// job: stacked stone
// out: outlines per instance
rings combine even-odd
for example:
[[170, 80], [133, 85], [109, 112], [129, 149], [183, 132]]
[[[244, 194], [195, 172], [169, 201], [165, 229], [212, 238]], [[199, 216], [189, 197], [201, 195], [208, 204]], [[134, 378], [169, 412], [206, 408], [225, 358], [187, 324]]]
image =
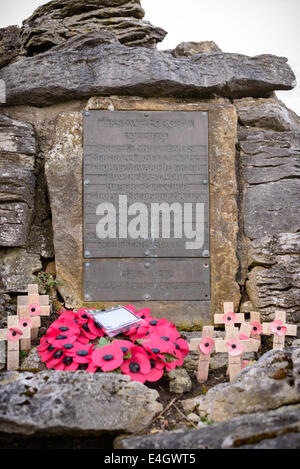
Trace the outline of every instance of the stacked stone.
[[[183, 43], [172, 51], [160, 52], [153, 48], [166, 33], [142, 20], [144, 13], [138, 0], [55, 0], [38, 8], [30, 18], [24, 22], [21, 32], [16, 26], [0, 30], [0, 80], [6, 84], [6, 104], [2, 105], [0, 120], [0, 163], [1, 167], [0, 218], [0, 254], [1, 260], [0, 299], [1, 311], [7, 302], [7, 295], [26, 291], [27, 284], [34, 281], [34, 274], [42, 269], [42, 261], [53, 259], [52, 226], [54, 234], [57, 265], [64, 266], [74, 245], [81, 245], [80, 217], [74, 217], [64, 229], [69, 235], [62, 234], [63, 223], [57, 214], [64, 213], [56, 195], [62, 189], [69, 208], [77, 205], [81, 194], [82, 177], [74, 171], [81, 166], [82, 148], [82, 113], [89, 99], [95, 96], [137, 96], [149, 98], [207, 99], [219, 106], [232, 100], [237, 110], [239, 125], [236, 178], [239, 186], [239, 258], [240, 264], [236, 303], [240, 301], [240, 289], [246, 292], [242, 304], [244, 310], [259, 310], [266, 314], [263, 320], [268, 320], [267, 313], [280, 308], [288, 312], [288, 322], [299, 322], [299, 282], [297, 270], [300, 247], [298, 217], [299, 171], [300, 119], [273, 95], [274, 90], [291, 90], [296, 84], [295, 77], [285, 58], [268, 55], [248, 57], [239, 54], [223, 53], [213, 42]], [[69, 277], [64, 267], [59, 269], [59, 278], [70, 287], [80, 276], [80, 254], [70, 261], [74, 277]], [[62, 286], [61, 292], [65, 300], [75, 305], [81, 299], [65, 294]], [[47, 185], [44, 176], [44, 162], [46, 158], [57, 159], [46, 167], [48, 174]], [[56, 118], [63, 113], [56, 127]], [[68, 141], [65, 137], [69, 133], [73, 135]]]
[[24, 21], [21, 32], [22, 52], [27, 56], [35, 55], [48, 50], [55, 46], [63, 44], [69, 39], [81, 34], [98, 31], [110, 31], [123, 44], [127, 46], [139, 46], [149, 48], [155, 48], [157, 43], [163, 40], [167, 33], [163, 29], [155, 27], [147, 21], [143, 21], [144, 13], [139, 0], [77, 0], [73, 1], [65, 0], [54, 0], [38, 8], [31, 17]]

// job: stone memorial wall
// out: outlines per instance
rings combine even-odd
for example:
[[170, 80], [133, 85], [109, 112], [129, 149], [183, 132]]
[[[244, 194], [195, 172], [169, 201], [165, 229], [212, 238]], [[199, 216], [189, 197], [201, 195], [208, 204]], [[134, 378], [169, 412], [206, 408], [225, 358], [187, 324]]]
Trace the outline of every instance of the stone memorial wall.
[[[197, 328], [210, 321], [213, 313], [221, 312], [223, 301], [233, 301], [236, 311], [261, 311], [265, 320], [275, 311], [286, 310], [289, 323], [300, 323], [299, 267], [300, 240], [299, 229], [299, 180], [300, 118], [276, 98], [275, 90], [291, 90], [296, 84], [295, 77], [285, 58], [268, 55], [252, 57], [223, 52], [213, 43], [183, 43], [171, 51], [158, 51], [155, 46], [167, 33], [142, 19], [144, 14], [138, 0], [116, 0], [112, 3], [102, 0], [71, 2], [54, 0], [36, 10], [20, 29], [14, 26], [0, 30], [0, 83], [5, 83], [5, 98], [0, 101], [0, 323], [15, 308], [17, 295], [23, 292], [39, 273], [56, 274], [59, 281], [57, 303], [65, 306], [87, 305], [107, 306], [132, 301], [138, 306], [148, 304], [156, 315], [166, 316], [185, 329]], [[143, 239], [94, 239], [98, 220], [94, 209], [103, 201], [114, 202], [123, 194], [128, 195], [128, 204], [143, 202], [148, 209], [151, 202], [198, 202], [204, 206], [203, 247], [193, 250], [184, 249], [186, 238], [152, 240], [150, 231]]]

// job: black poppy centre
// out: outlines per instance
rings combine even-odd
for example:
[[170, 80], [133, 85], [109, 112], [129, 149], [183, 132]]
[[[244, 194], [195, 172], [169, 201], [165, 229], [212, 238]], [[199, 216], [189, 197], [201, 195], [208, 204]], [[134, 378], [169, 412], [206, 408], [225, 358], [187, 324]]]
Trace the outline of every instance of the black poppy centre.
[[139, 364], [135, 362], [131, 362], [129, 366], [130, 371], [134, 373], [138, 373], [140, 370], [140, 366]]

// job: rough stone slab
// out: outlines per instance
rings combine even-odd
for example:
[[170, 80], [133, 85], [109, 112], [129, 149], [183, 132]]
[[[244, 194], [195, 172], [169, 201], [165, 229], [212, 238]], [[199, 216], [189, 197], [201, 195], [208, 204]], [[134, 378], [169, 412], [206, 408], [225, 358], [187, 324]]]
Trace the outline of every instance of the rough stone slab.
[[200, 42], [183, 42], [177, 45], [175, 49], [169, 52], [172, 56], [177, 58], [180, 57], [189, 57], [201, 53], [222, 52], [220, 48], [212, 41], [202, 41]]
[[133, 48], [115, 44], [102, 44], [78, 50], [67, 42], [64, 47], [58, 46], [43, 54], [28, 58], [4, 68], [0, 71], [0, 79], [5, 81], [7, 88], [7, 104], [27, 104], [43, 106], [56, 102], [98, 95], [138, 95], [146, 97], [153, 96], [207, 97], [216, 94], [230, 98], [237, 98], [247, 96], [263, 96], [275, 90], [292, 89], [296, 84], [295, 77], [285, 58], [268, 55], [249, 57], [238, 54], [214, 53], [200, 54], [187, 58], [175, 58], [160, 51], [138, 47]]
[[4, 114], [0, 114], [0, 152], [12, 152], [19, 153], [27, 155], [34, 155], [36, 152], [36, 145], [34, 131], [33, 126], [31, 125], [16, 119], [12, 119]]
[[262, 311], [265, 319], [274, 311], [284, 309], [287, 313], [287, 318], [289, 322], [299, 323], [300, 319], [300, 292], [299, 269], [300, 241], [300, 233], [282, 233], [275, 236], [269, 236], [252, 241], [249, 245], [248, 254], [248, 266], [250, 269], [246, 283], [246, 290], [252, 304], [252, 309]]
[[19, 40], [20, 32], [20, 27], [13, 25], [15, 26], [10, 26], [6, 28], [0, 28], [0, 68], [1, 68], [7, 65], [18, 55], [20, 47], [20, 38]]
[[32, 170], [17, 163], [11, 163], [5, 159], [5, 155], [0, 153], [0, 225], [1, 229], [0, 234], [0, 246], [9, 247], [24, 246], [26, 243], [33, 215], [35, 192], [35, 183], [36, 179]]
[[28, 284], [35, 283], [34, 273], [42, 270], [42, 263], [39, 255], [31, 253], [27, 253], [25, 249], [19, 248], [11, 248], [9, 249], [4, 249], [0, 251], [0, 263], [1, 267], [0, 288], [0, 292], [8, 292], [27, 293]]
[[191, 450], [196, 449], [257, 449], [261, 448], [268, 449], [300, 449], [300, 405], [294, 405], [280, 408], [272, 411], [252, 414], [235, 418], [227, 422], [212, 424], [198, 430], [182, 430], [170, 432], [164, 432], [157, 435], [147, 436], [137, 436], [128, 438], [120, 437], [115, 440], [114, 445], [115, 449], [187, 449]]
[[0, 370], [4, 369], [6, 366], [6, 343], [5, 341], [1, 341], [0, 344]]
[[69, 372], [60, 372], [46, 370], [35, 374], [27, 372], [8, 372], [0, 374], [0, 432], [12, 435], [82, 435], [108, 433], [131, 433], [143, 430], [147, 427], [155, 415], [162, 410], [162, 405], [157, 402], [158, 393], [137, 382], [131, 382], [129, 376], [103, 373], [91, 374], [83, 371]]
[[54, 0], [38, 8], [23, 24], [21, 34], [23, 53], [29, 56], [36, 55], [64, 42], [75, 35], [96, 31], [109, 31], [122, 43], [128, 46], [139, 46], [153, 48], [158, 42], [162, 41], [167, 33], [163, 29], [155, 27], [148, 21], [142, 21], [144, 11], [139, 0], [116, 0], [112, 1], [96, 0], [77, 0], [72, 2], [64, 0]]
[[282, 351], [277, 349], [269, 351], [261, 357], [257, 363], [242, 370], [233, 382], [218, 385], [210, 389], [205, 396], [201, 396], [188, 400], [182, 402], [184, 409], [185, 407], [190, 411], [196, 409], [199, 415], [215, 422], [220, 421], [226, 421], [243, 414], [248, 414], [275, 409], [281, 406], [300, 402], [300, 395], [297, 390], [293, 373], [293, 357], [296, 357], [294, 349], [286, 349]]
[[270, 235], [288, 232], [294, 233], [299, 231], [300, 209], [299, 195], [300, 191], [299, 165], [300, 157], [300, 132], [249, 131], [241, 129], [239, 136], [240, 156], [242, 168], [242, 176], [246, 184], [244, 199], [244, 232], [251, 239], [255, 239]]
[[284, 103], [276, 98], [270, 98], [266, 99], [262, 98], [258, 99], [248, 98], [237, 100], [235, 100], [234, 103], [237, 109], [240, 123], [244, 126], [256, 128], [268, 129], [278, 131], [300, 131], [300, 117], [293, 111], [286, 107]]

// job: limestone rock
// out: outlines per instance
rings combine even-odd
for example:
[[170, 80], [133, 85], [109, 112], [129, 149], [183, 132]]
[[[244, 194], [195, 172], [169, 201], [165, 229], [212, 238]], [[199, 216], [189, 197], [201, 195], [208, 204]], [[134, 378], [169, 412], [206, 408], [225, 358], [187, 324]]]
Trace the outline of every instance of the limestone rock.
[[30, 350], [28, 354], [21, 363], [20, 370], [30, 370], [28, 371], [37, 370], [45, 370], [47, 369], [45, 363], [43, 363], [40, 359], [37, 348], [35, 347]]
[[6, 366], [6, 342], [4, 341], [0, 341], [0, 370], [4, 369]]
[[36, 145], [33, 127], [31, 125], [16, 119], [12, 119], [3, 114], [0, 114], [0, 223], [0, 246], [7, 247], [24, 246], [26, 243], [33, 214], [35, 190], [34, 161], [34, 155], [36, 151]]
[[192, 382], [190, 377], [187, 371], [183, 368], [178, 368], [173, 370], [172, 370], [168, 373], [168, 377], [170, 381], [169, 385], [170, 389], [170, 393], [171, 392], [178, 394], [182, 394], [191, 391], [192, 387]]
[[1, 68], [7, 65], [18, 55], [20, 47], [20, 38], [19, 40], [20, 32], [20, 28], [17, 26], [8, 26], [10, 27], [0, 29], [0, 68]]
[[244, 203], [244, 226], [245, 234], [251, 239], [257, 239], [265, 236], [288, 232], [294, 233], [299, 231], [299, 217], [295, 216], [299, 209], [299, 198], [300, 184], [299, 173], [300, 132], [249, 131], [241, 130], [239, 137], [240, 154], [243, 178], [246, 184]]
[[77, 35], [97, 31], [109, 31], [122, 43], [127, 46], [155, 47], [158, 42], [162, 41], [167, 33], [163, 29], [155, 27], [147, 21], [142, 21], [144, 13], [139, 0], [116, 0], [112, 1], [102, 0], [77, 0], [71, 2], [67, 0], [54, 0], [38, 8], [31, 17], [24, 21], [21, 34], [23, 49], [27, 56], [35, 55], [48, 50], [55, 46], [65, 43], [69, 39]]
[[16, 119], [12, 119], [4, 114], [0, 114], [0, 152], [7, 152], [20, 153], [26, 155], [34, 155], [36, 151], [36, 145], [33, 127], [31, 125]]
[[[101, 95], [128, 95], [148, 97], [153, 96], [207, 97], [215, 94], [231, 98], [237, 98], [247, 96], [264, 96], [275, 90], [292, 89], [296, 84], [295, 77], [285, 58], [268, 55], [249, 57], [237, 54], [219, 53], [199, 54], [191, 57], [177, 59], [160, 51], [138, 47], [127, 47], [121, 44], [101, 44], [78, 50], [74, 47], [68, 47], [68, 41], [65, 47], [61, 46], [54, 47], [48, 52], [31, 57], [10, 65], [0, 70], [0, 78], [6, 82], [6, 101], [8, 105], [17, 104], [30, 104], [36, 106], [44, 106], [61, 101]], [[91, 35], [95, 38], [95, 31]]]
[[8, 372], [0, 374], [0, 432], [7, 433], [11, 435], [82, 435], [108, 433], [131, 433], [140, 431], [146, 428], [156, 414], [162, 410], [162, 405], [157, 402], [158, 393], [137, 382], [131, 382], [129, 377], [124, 375], [99, 373], [91, 374], [82, 371], [70, 372], [60, 372], [46, 370], [35, 374], [28, 372]]
[[62, 284], [59, 289], [67, 304], [73, 304], [81, 298], [81, 281], [77, 280], [82, 278], [82, 151], [82, 113], [77, 112], [60, 114], [57, 120], [55, 137], [52, 148], [46, 156], [45, 167], [45, 172], [51, 205], [55, 252], [55, 258], [57, 278]]
[[[275, 409], [281, 406], [300, 402], [300, 395], [296, 388], [299, 378], [295, 375], [299, 367], [298, 357], [295, 353], [292, 358], [293, 349], [285, 349], [284, 351], [278, 350], [272, 350], [263, 355], [257, 363], [242, 370], [233, 383], [227, 383], [218, 385], [210, 389], [206, 395], [182, 402], [184, 408], [187, 408], [189, 412], [196, 409], [199, 415], [215, 422], [229, 420], [240, 415]], [[297, 367], [293, 370], [294, 360], [297, 360]]]
[[300, 318], [300, 293], [299, 269], [300, 237], [300, 233], [282, 233], [275, 236], [269, 236], [255, 240], [249, 245], [248, 258], [248, 264], [251, 269], [246, 284], [247, 293], [253, 305], [254, 310], [266, 311], [265, 315], [276, 310], [284, 309], [287, 313], [289, 322], [299, 322]]
[[42, 264], [39, 255], [25, 252], [27, 250], [20, 248], [12, 248], [8, 249], [4, 249], [0, 251], [0, 260], [2, 275], [0, 278], [0, 292], [8, 292], [27, 293], [27, 288], [29, 283], [34, 283], [35, 278], [33, 274], [41, 270], [42, 268]]
[[171, 51], [171, 53], [174, 57], [178, 58], [179, 57], [187, 57], [201, 53], [222, 52], [220, 48], [212, 41], [204, 41], [200, 42], [183, 42], [178, 45], [175, 49]]
[[217, 423], [193, 430], [188, 431], [184, 430], [165, 432], [156, 435], [140, 436], [135, 436], [127, 438], [119, 437], [115, 440], [114, 445], [116, 449], [190, 449], [296, 449], [300, 449], [300, 405], [293, 405], [266, 412], [258, 413], [237, 417], [227, 422]]
[[284, 103], [276, 98], [271, 98], [267, 99], [261, 98], [259, 99], [245, 98], [240, 100], [236, 100], [234, 103], [237, 109], [240, 123], [245, 126], [267, 129], [278, 131], [300, 131], [300, 117], [294, 112], [286, 107]]

